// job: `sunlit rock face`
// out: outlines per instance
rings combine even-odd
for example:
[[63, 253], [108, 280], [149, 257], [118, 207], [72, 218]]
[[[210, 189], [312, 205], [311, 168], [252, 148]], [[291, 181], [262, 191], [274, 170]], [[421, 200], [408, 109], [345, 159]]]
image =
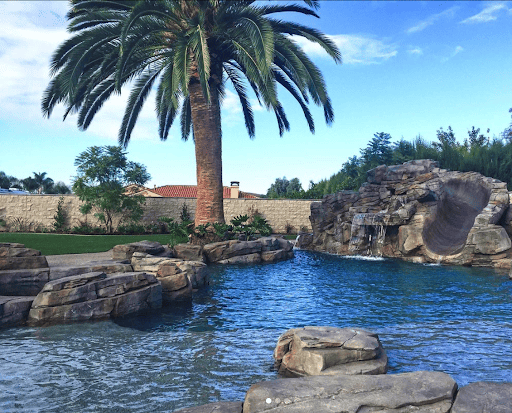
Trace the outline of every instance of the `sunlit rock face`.
[[389, 166], [383, 165], [368, 171], [366, 183], [357, 191], [341, 191], [311, 205], [312, 236], [302, 236], [298, 243], [300, 248], [345, 255], [375, 255], [399, 258], [416, 262], [430, 262], [460, 265], [488, 266], [510, 270], [512, 256], [510, 240], [512, 213], [509, 209], [509, 194], [506, 183], [472, 172], [465, 173], [440, 169], [437, 162], [430, 160], [414, 160], [401, 165]]

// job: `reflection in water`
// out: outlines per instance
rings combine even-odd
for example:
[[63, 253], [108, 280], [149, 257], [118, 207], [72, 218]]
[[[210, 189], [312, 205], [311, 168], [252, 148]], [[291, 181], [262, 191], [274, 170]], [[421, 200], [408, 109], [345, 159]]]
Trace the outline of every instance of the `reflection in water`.
[[390, 358], [390, 373], [418, 370], [440, 370], [451, 374], [460, 385], [479, 380], [512, 381], [512, 303], [512, 282], [490, 270], [416, 265], [393, 260], [367, 261], [296, 251], [296, 259], [273, 265], [212, 267], [212, 283], [208, 289], [196, 295], [192, 303], [177, 305], [152, 315], [109, 321], [37, 328], [16, 328], [0, 331], [0, 412], [164, 412], [219, 400], [242, 400], [247, 389], [256, 381], [274, 379], [272, 352], [279, 335], [288, 328], [307, 325], [325, 325], [362, 327], [378, 332]]

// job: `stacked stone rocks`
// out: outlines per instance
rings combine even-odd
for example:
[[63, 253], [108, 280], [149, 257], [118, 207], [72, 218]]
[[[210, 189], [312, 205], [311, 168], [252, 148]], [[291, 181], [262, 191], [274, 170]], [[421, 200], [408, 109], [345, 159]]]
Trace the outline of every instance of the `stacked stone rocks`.
[[219, 242], [205, 245], [203, 251], [206, 261], [211, 263], [228, 264], [257, 263], [262, 262], [275, 262], [288, 259], [294, 257], [293, 248], [293, 244], [283, 238], [273, 237], [266, 237], [251, 241], [239, 241], [235, 240]]
[[314, 234], [300, 236], [297, 246], [301, 248], [340, 254], [378, 255], [401, 258], [416, 262], [439, 262], [457, 265], [487, 266], [510, 269], [512, 254], [510, 239], [512, 214], [509, 207], [509, 194], [505, 183], [473, 172], [462, 173], [439, 169], [437, 162], [429, 160], [417, 160], [394, 166], [382, 165], [368, 172], [367, 181], [358, 191], [341, 191], [311, 205], [311, 221]]
[[162, 288], [153, 275], [141, 272], [135, 272], [109, 275], [100, 272], [65, 277], [58, 280], [48, 282], [34, 300], [29, 313], [28, 321], [30, 325], [79, 321], [118, 317], [156, 309], [162, 307]]
[[0, 243], [0, 328], [21, 324], [26, 320], [34, 298], [49, 280], [50, 272], [46, 258], [38, 251], [31, 249], [27, 249], [23, 244], [13, 243]]
[[209, 280], [206, 262], [235, 263], [272, 262], [293, 257], [292, 244], [281, 238], [268, 237], [253, 241], [228, 241], [207, 245], [203, 247], [186, 244], [176, 246], [174, 251], [156, 242], [143, 241], [114, 247], [110, 261], [78, 263], [71, 265], [49, 267], [47, 260], [39, 251], [28, 249], [21, 244], [0, 244], [0, 328], [27, 323], [34, 325], [118, 317], [154, 310], [179, 300], [190, 299], [193, 293], [207, 285]]
[[512, 383], [490, 383], [482, 382], [472, 383], [458, 390], [457, 383], [447, 374], [441, 372], [423, 371], [387, 375], [387, 358], [377, 335], [361, 329], [326, 327], [306, 327], [288, 330], [279, 339], [273, 355], [280, 374], [292, 372], [297, 377], [257, 383], [250, 387], [243, 402], [220, 402], [180, 410], [176, 413], [204, 413], [208, 412], [229, 413], [258, 413], [267, 412], [282, 413], [313, 412], [317, 413], [344, 412], [348, 413], [375, 412], [462, 413], [485, 412], [502, 413], [509, 412], [512, 405]]

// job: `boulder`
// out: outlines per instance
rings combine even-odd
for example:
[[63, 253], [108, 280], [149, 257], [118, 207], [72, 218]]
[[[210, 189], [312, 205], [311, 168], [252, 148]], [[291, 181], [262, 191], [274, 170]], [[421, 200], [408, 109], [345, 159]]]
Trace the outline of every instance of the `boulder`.
[[270, 251], [274, 251], [280, 249], [280, 243], [277, 238], [273, 237], [263, 237], [257, 240], [262, 246], [262, 252]]
[[35, 297], [33, 296], [23, 296], [19, 297], [13, 296], [0, 296], [0, 328], [9, 327], [24, 324], [26, 321], [33, 301]]
[[0, 258], [0, 271], [10, 270], [29, 269], [47, 268], [48, 264], [45, 256], [15, 256], [7, 255]]
[[266, 251], [261, 253], [261, 261], [265, 262], [270, 263], [276, 262], [288, 259], [293, 258], [294, 254], [293, 251], [288, 251], [288, 252], [282, 249], [278, 250], [272, 251]]
[[206, 286], [209, 282], [209, 273], [207, 265], [205, 263], [196, 261], [177, 261], [176, 264], [178, 268], [182, 271], [186, 273], [191, 282], [193, 289], [198, 289]]
[[512, 383], [475, 382], [460, 388], [458, 392], [452, 408], [451, 413], [473, 413], [477, 412], [508, 413], [512, 412]]
[[177, 300], [190, 299], [192, 295], [192, 284], [187, 273], [183, 271], [178, 267], [176, 262], [166, 262], [161, 264], [157, 273], [157, 278], [162, 286], [162, 296], [163, 304], [168, 304]]
[[423, 245], [422, 231], [423, 227], [416, 225], [405, 225], [399, 227], [399, 248], [402, 253], [407, 254]]
[[59, 322], [78, 321], [123, 316], [153, 309], [160, 308], [162, 304], [162, 288], [153, 275], [140, 272], [107, 275], [101, 272], [91, 273], [67, 277], [48, 282], [33, 301], [28, 320], [29, 324], [55, 323]]
[[[23, 244], [2, 244], [5, 246], [0, 246], [0, 257], [24, 257], [39, 256], [41, 255], [40, 251], [32, 249], [24, 248]], [[15, 247], [9, 246], [11, 245], [15, 245]]]
[[218, 264], [254, 264], [259, 263], [262, 261], [262, 257], [260, 253], [255, 253], [251, 254], [243, 255], [229, 258], [218, 261]]
[[384, 374], [387, 370], [387, 356], [376, 334], [360, 329], [328, 327], [306, 327], [291, 329], [280, 336], [276, 347], [274, 351], [275, 365], [281, 375], [290, 376], [333, 375], [344, 374]]
[[188, 243], [186, 244], [178, 244], [173, 247], [174, 257], [187, 261], [204, 261], [203, 252], [203, 247], [199, 245], [193, 245]]
[[158, 255], [164, 253], [165, 249], [160, 243], [151, 241], [144, 240], [142, 241], [136, 242], [128, 244], [119, 245], [115, 246], [112, 250], [112, 256], [113, 260], [131, 260], [134, 252], [138, 252], [153, 255]]
[[390, 375], [352, 375], [318, 376], [284, 379], [258, 383], [253, 385], [247, 393], [243, 406], [243, 413], [258, 413], [262, 412], [289, 413], [328, 413], [337, 412], [350, 413], [377, 412], [382, 413], [387, 412], [404, 413], [408, 412], [427, 413], [449, 413], [457, 386], [456, 382], [447, 373], [420, 371], [416, 372]]
[[103, 272], [107, 274], [117, 273], [132, 272], [133, 270], [131, 264], [116, 262], [92, 262], [86, 265], [76, 266], [68, 266], [50, 267], [50, 281], [66, 277], [94, 272]]
[[[309, 247], [313, 242], [313, 234], [311, 233], [300, 233], [297, 239], [295, 246], [300, 249]], [[339, 233], [342, 234], [342, 239], [344, 234], [343, 228], [339, 228]]]
[[497, 254], [511, 248], [511, 241], [503, 227], [496, 225], [490, 225], [486, 227], [477, 227], [472, 230], [468, 238], [467, 244], [474, 245], [474, 252], [489, 255]]
[[165, 257], [159, 257], [155, 256], [142, 252], [134, 252], [131, 259], [131, 264], [134, 271], [141, 271], [156, 274], [161, 264], [168, 262], [172, 262], [176, 260], [171, 258]]
[[242, 413], [243, 406], [242, 402], [216, 402], [200, 406], [182, 409], [176, 411], [173, 413]]
[[50, 268], [37, 268], [35, 269], [20, 269], [16, 270], [0, 271], [0, 295], [7, 296], [33, 296], [37, 295], [48, 281], [50, 281]]
[[207, 261], [210, 262], [217, 262], [225, 258], [223, 257], [224, 251], [230, 246], [240, 241], [231, 240], [229, 241], [224, 241], [207, 244], [204, 246], [203, 251]]

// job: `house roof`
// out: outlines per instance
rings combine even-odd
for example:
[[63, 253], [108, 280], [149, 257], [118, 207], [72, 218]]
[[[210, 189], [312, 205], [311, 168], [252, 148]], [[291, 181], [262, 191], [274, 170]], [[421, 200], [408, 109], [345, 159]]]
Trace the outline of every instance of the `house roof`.
[[[163, 197], [178, 197], [193, 198], [197, 198], [197, 186], [187, 185], [167, 185], [159, 187], [152, 189], [148, 190]], [[256, 199], [260, 197], [255, 194], [239, 191], [239, 198]], [[231, 187], [223, 186], [223, 198], [231, 198]]]

